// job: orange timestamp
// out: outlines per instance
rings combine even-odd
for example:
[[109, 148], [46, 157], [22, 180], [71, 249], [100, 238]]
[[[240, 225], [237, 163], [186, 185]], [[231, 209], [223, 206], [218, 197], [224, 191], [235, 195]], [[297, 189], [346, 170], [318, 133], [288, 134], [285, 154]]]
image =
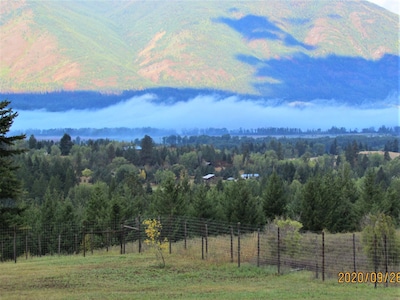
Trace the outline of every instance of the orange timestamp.
[[396, 283], [400, 284], [400, 272], [338, 272], [338, 283]]

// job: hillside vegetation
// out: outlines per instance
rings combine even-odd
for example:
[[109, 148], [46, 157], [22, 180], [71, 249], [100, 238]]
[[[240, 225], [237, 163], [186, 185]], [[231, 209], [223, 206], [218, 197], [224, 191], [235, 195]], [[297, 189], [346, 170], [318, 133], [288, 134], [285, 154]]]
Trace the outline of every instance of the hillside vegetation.
[[[1, 41], [0, 76], [2, 92], [35, 92], [67, 90], [99, 90], [105, 92], [119, 92], [123, 90], [138, 90], [156, 87], [183, 87], [224, 90], [239, 93], [249, 93], [273, 97], [303, 97], [307, 89], [311, 94], [307, 97], [338, 97], [332, 92], [338, 89], [342, 95], [350, 91], [344, 82], [350, 80], [353, 89], [360, 91], [363, 87], [373, 94], [369, 98], [384, 98], [391, 92], [395, 91], [398, 77], [398, 16], [365, 1], [229, 1], [122, 1], [1, 1], [0, 6], [1, 20], [0, 35]], [[325, 74], [317, 84], [328, 91], [321, 94], [310, 89], [318, 76]], [[294, 85], [301, 89], [298, 94], [286, 93]], [[355, 97], [367, 97], [368, 93], [354, 93]]]
[[[4, 220], [4, 228], [11, 228], [12, 222], [40, 228], [46, 224], [93, 224], [101, 229], [108, 224], [117, 224], [138, 216], [185, 216], [253, 225], [264, 224], [278, 217], [286, 217], [298, 220], [302, 223], [304, 230], [338, 232], [354, 232], [363, 228], [365, 219], [369, 214], [384, 213], [392, 218], [394, 224], [400, 224], [400, 196], [400, 159], [391, 152], [399, 152], [398, 138], [392, 136], [380, 137], [349, 136], [313, 139], [299, 138], [288, 139], [232, 137], [228, 134], [221, 137], [188, 137], [172, 136], [164, 139], [164, 145], [156, 145], [149, 135], [134, 143], [105, 140], [72, 141], [66, 133], [59, 142], [37, 140], [33, 135], [24, 144], [30, 151], [16, 157], [16, 162], [20, 167], [17, 171], [17, 178], [21, 180], [23, 193], [17, 205], [22, 209], [19, 217], [13, 220]], [[383, 154], [359, 152], [366, 150], [383, 150]], [[203, 177], [210, 173], [212, 177]]]

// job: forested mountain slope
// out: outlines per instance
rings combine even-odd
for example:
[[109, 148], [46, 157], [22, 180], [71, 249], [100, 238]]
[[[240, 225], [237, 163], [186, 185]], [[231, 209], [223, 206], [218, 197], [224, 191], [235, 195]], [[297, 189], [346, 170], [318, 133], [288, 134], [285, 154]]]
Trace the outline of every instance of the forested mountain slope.
[[374, 101], [398, 93], [399, 62], [398, 51], [398, 37], [399, 27], [398, 16], [366, 1], [291, 1], [1, 1], [0, 6], [0, 52], [0, 89], [1, 93], [42, 92], [88, 90], [106, 93], [118, 93], [124, 90], [138, 90], [165, 87], [213, 90], [242, 94], [251, 94], [271, 98], [293, 99], [306, 101], [314, 99], [342, 99], [348, 102], [365, 99]]

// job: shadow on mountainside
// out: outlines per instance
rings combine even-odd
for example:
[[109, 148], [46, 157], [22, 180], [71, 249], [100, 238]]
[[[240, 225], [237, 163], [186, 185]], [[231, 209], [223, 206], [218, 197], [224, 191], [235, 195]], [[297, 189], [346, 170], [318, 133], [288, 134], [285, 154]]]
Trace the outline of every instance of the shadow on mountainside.
[[[355, 105], [384, 99], [391, 94], [399, 94], [399, 56], [387, 54], [379, 60], [369, 60], [359, 57], [349, 57], [333, 55], [325, 57], [311, 57], [304, 54], [297, 54], [292, 57], [264, 60], [260, 60], [252, 56], [237, 55], [237, 59], [255, 67], [254, 77], [259, 80], [253, 84], [260, 94], [271, 97], [277, 97], [289, 100], [309, 101], [317, 99], [331, 99], [351, 105]], [[260, 82], [264, 77], [273, 78], [280, 83]]]
[[[239, 19], [223, 18], [223, 17], [213, 20], [216, 22], [225, 24], [241, 34], [244, 38], [248, 40], [263, 39], [274, 40], [278, 40], [282, 41], [285, 46], [294, 47], [299, 46], [307, 50], [312, 50], [316, 48], [311, 45], [306, 44], [299, 41], [290, 34], [286, 32], [280, 28], [270, 21], [266, 17], [251, 15], [247, 15]], [[304, 19], [302, 22], [306, 22]]]
[[[261, 60], [254, 56], [238, 54], [236, 58], [241, 62], [252, 65], [255, 69], [253, 87], [264, 97], [282, 98], [286, 100], [311, 101], [317, 99], [334, 99], [340, 102], [355, 105], [376, 100], [383, 100], [391, 94], [399, 94], [399, 56], [387, 54], [378, 60], [368, 60], [361, 57], [352, 57], [333, 55], [329, 55], [325, 57], [312, 57], [306, 54], [298, 52], [289, 56], [265, 60]], [[252, 15], [247, 15], [239, 19], [219, 18], [214, 21], [228, 26], [239, 33], [247, 40], [263, 39], [277, 41], [281, 41], [286, 47], [301, 47], [306, 50], [315, 50], [314, 46], [305, 44], [298, 40], [265, 17]], [[291, 23], [303, 25], [308, 23], [309, 19], [290, 19]], [[264, 80], [266, 78], [273, 79], [274, 83]], [[331, 18], [338, 18], [334, 14]]]

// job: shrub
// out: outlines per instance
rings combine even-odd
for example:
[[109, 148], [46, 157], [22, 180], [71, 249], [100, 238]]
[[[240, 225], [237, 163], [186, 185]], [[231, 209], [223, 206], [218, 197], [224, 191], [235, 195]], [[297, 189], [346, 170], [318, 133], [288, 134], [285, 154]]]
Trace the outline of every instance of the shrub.
[[147, 238], [145, 242], [149, 247], [155, 251], [156, 257], [161, 260], [160, 266], [165, 268], [165, 261], [163, 253], [166, 250], [168, 246], [168, 239], [164, 237], [164, 240], [161, 240], [160, 238], [162, 227], [161, 222], [155, 219], [148, 219], [143, 221], [143, 225], [147, 226], [146, 227], [145, 231]]
[[[386, 257], [389, 264], [395, 264], [399, 263], [400, 251], [400, 244], [396, 237], [396, 232], [395, 225], [391, 217], [381, 213], [376, 213], [378, 214], [368, 215], [365, 219], [365, 223], [362, 235], [363, 248], [371, 263], [374, 264], [375, 259], [377, 266], [381, 266]], [[387, 253], [385, 253], [385, 235], [386, 237], [386, 245]], [[375, 235], [376, 237], [376, 256], [375, 253]]]

